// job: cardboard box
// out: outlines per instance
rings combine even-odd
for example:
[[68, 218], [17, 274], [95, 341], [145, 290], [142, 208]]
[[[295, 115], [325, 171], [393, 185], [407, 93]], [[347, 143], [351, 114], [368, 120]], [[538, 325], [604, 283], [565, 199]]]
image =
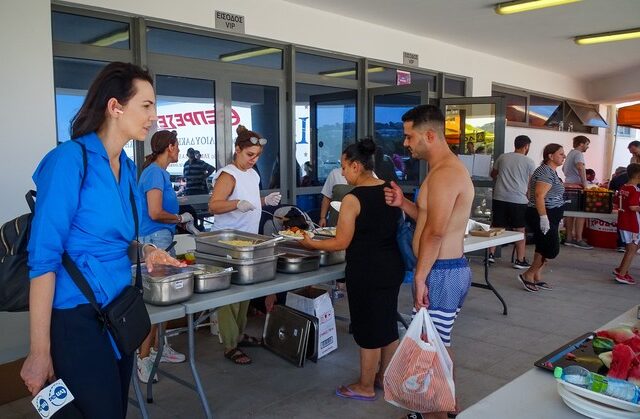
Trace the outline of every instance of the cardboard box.
[[286, 305], [310, 315], [317, 317], [319, 325], [317, 347], [318, 359], [323, 357], [337, 348], [337, 335], [334, 311], [329, 294], [325, 290], [309, 287], [289, 292], [287, 294]]

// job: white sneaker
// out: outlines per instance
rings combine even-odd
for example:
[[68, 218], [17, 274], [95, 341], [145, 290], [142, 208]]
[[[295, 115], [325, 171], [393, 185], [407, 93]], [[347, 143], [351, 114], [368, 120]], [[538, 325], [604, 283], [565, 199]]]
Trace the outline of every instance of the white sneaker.
[[[185, 361], [186, 357], [185, 355], [181, 353], [176, 351], [167, 343], [163, 347], [163, 351], [162, 356], [160, 362], [171, 363], [180, 363]], [[150, 358], [155, 361], [157, 353], [156, 351], [152, 346], [150, 354]]]
[[[151, 356], [143, 358], [136, 357], [137, 363], [137, 373], [139, 380], [143, 383], [148, 383], [149, 376], [150, 376], [154, 360], [153, 362]], [[156, 372], [153, 379], [153, 382], [156, 383], [158, 382], [158, 377]]]

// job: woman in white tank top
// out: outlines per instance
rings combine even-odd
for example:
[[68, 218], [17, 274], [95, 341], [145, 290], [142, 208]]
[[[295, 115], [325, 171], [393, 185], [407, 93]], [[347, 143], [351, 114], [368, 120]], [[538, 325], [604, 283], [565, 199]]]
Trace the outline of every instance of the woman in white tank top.
[[[235, 153], [233, 163], [217, 171], [214, 177], [214, 185], [212, 194], [208, 205], [209, 211], [215, 215], [214, 224], [214, 229], [230, 228], [252, 233], [258, 233], [262, 205], [278, 205], [281, 197], [279, 192], [272, 193], [263, 198], [260, 197], [259, 183], [260, 179], [258, 174], [253, 168], [257, 162], [267, 141], [260, 134], [248, 130], [240, 124], [236, 131], [238, 136], [235, 142]], [[252, 360], [237, 346], [259, 346], [260, 339], [244, 334], [244, 329], [246, 325], [249, 301], [238, 303], [218, 308], [219, 332], [225, 347], [224, 356], [236, 364], [243, 365], [249, 364]]]

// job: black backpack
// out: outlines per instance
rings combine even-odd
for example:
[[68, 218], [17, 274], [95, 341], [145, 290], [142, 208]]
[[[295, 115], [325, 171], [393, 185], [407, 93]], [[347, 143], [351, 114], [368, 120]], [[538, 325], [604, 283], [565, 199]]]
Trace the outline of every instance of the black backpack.
[[[20, 216], [3, 224], [0, 228], [0, 311], [16, 312], [29, 310], [29, 289], [30, 285], [27, 249], [32, 219], [35, 212], [35, 205], [36, 191], [30, 190], [25, 196], [31, 212]], [[82, 182], [86, 173], [87, 163], [86, 147], [81, 143], [74, 140], [82, 148], [84, 169]]]

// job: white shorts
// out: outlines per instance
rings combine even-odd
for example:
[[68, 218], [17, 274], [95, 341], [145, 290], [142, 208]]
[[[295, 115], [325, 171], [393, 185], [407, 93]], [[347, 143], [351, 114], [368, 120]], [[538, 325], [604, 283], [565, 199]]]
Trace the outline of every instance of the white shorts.
[[624, 230], [619, 230], [620, 236], [622, 241], [626, 244], [632, 244], [638, 245], [640, 242], [640, 234]]

